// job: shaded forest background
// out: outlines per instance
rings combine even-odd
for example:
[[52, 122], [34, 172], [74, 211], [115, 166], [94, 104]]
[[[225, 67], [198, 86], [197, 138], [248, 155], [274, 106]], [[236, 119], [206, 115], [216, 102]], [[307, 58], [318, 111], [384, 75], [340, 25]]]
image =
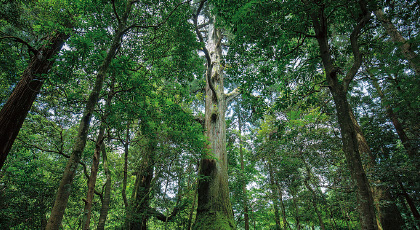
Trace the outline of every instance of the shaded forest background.
[[420, 229], [420, 158], [420, 70], [419, 45], [420, 6], [417, 1], [390, 1], [356, 0], [349, 1], [307, 0], [272, 1], [260, 0], [140, 0], [134, 1], [82, 0], [0, 0], [0, 229], [331, 229]]

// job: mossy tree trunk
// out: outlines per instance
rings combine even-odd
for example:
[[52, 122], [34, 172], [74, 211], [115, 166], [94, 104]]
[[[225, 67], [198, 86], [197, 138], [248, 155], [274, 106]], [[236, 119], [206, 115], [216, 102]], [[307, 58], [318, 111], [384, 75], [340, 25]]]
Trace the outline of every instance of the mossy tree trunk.
[[[225, 114], [227, 103], [236, 93], [228, 94], [224, 94], [223, 75], [223, 68], [221, 64], [222, 56], [222, 47], [221, 49], [222, 34], [220, 30], [215, 27], [215, 18], [211, 17], [209, 22], [208, 29], [207, 47], [203, 47], [207, 61], [206, 84], [205, 119], [205, 135], [208, 141], [205, 152], [201, 160], [200, 164], [198, 188], [198, 203], [196, 219], [193, 229], [203, 229], [207, 230], [216, 229], [222, 229], [227, 230], [236, 228], [234, 221], [232, 208], [229, 196], [228, 177], [227, 170], [226, 131]], [[200, 4], [197, 15], [195, 17], [196, 31], [201, 43], [204, 42], [197, 25], [197, 17], [203, 6], [206, 1], [202, 0]]]

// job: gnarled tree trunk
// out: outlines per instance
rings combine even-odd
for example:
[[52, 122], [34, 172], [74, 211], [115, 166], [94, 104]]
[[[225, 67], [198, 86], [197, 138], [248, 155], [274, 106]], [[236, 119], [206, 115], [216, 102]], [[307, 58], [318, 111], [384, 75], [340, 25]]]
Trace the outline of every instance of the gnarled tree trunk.
[[142, 157], [141, 164], [137, 173], [136, 177], [135, 186], [134, 184], [135, 189], [132, 195], [132, 199], [131, 204], [129, 209], [131, 213], [128, 216], [127, 222], [128, 224], [128, 229], [139, 230], [147, 230], [147, 222], [151, 214], [149, 213], [150, 207], [149, 203], [150, 199], [150, 195], [151, 183], [153, 178], [154, 168], [154, 151], [156, 143], [150, 141], [147, 145], [146, 150]]
[[[234, 223], [232, 207], [229, 197], [228, 177], [227, 170], [226, 133], [225, 113], [227, 105], [226, 101], [230, 99], [224, 94], [223, 75], [223, 67], [221, 66], [222, 54], [221, 44], [222, 36], [221, 31], [215, 27], [215, 18], [210, 18], [210, 23], [208, 27], [208, 32], [207, 47], [204, 48], [207, 62], [206, 85], [205, 125], [205, 135], [208, 141], [208, 145], [205, 153], [200, 163], [198, 190], [198, 203], [196, 220], [193, 229], [203, 229], [207, 230], [216, 229], [223, 229], [227, 230], [236, 228]], [[203, 39], [196, 24], [196, 32], [202, 43]], [[199, 13], [205, 1], [205, 0], [200, 2]], [[197, 25], [197, 14], [194, 21]]]

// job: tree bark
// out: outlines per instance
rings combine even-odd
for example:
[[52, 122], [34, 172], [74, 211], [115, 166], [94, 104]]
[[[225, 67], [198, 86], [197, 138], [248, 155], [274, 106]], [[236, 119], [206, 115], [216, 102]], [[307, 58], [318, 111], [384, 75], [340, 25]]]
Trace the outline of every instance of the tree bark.
[[350, 41], [354, 57], [354, 62], [352, 67], [341, 82], [338, 78], [338, 68], [334, 66], [333, 60], [330, 52], [328, 40], [328, 28], [327, 19], [323, 8], [316, 9], [310, 12], [310, 14], [318, 43], [322, 61], [326, 75], [326, 79], [336, 107], [337, 116], [343, 145], [343, 149], [352, 178], [356, 182], [357, 188], [358, 201], [359, 205], [358, 208], [360, 216], [361, 228], [365, 230], [377, 230], [376, 218], [373, 199], [370, 188], [369, 182], [363, 167], [358, 146], [357, 135], [349, 112], [351, 109], [347, 100], [347, 93], [348, 87], [359, 69], [362, 62], [362, 56], [360, 52], [357, 40], [361, 30], [369, 20], [371, 14], [361, 7], [364, 14], [360, 19], [358, 23], [354, 28], [350, 36]]
[[295, 213], [296, 227], [297, 230], [300, 230], [301, 226], [300, 224], [299, 209], [297, 204], [297, 200], [296, 195], [295, 193], [291, 191], [292, 198], [292, 202], [295, 209]]
[[386, 16], [382, 9], [379, 9], [375, 11], [374, 12], [379, 21], [381, 21], [382, 25], [385, 29], [387, 33], [391, 38], [398, 46], [403, 54], [404, 58], [406, 58], [410, 65], [413, 70], [415, 71], [416, 75], [420, 75], [420, 66], [419, 61], [420, 61], [416, 53], [411, 50], [411, 46], [392, 23]]
[[110, 201], [111, 189], [111, 173], [109, 169], [108, 164], [106, 152], [105, 145], [106, 144], [102, 143], [102, 152], [104, 169], [106, 177], [105, 188], [105, 190], [101, 208], [100, 213], [99, 222], [98, 220], [97, 230], [102, 230], [104, 229], [106, 220], [108, 213]]
[[90, 94], [82, 117], [79, 126], [78, 132], [72, 152], [71, 156], [66, 165], [66, 167], [58, 189], [55, 202], [46, 228], [48, 230], [59, 229], [61, 225], [62, 219], [67, 205], [71, 190], [72, 182], [74, 178], [77, 168], [79, 162], [86, 143], [91, 118], [95, 107], [99, 98], [100, 91], [101, 91], [106, 74], [110, 64], [115, 55], [117, 50], [120, 46], [120, 41], [126, 28], [126, 23], [132, 7], [132, 1], [128, 1], [123, 15], [116, 31], [109, 50], [98, 71], [94, 87]]
[[90, 230], [89, 224], [90, 226], [91, 211], [93, 200], [95, 187], [97, 178], [97, 174], [99, 166], [100, 154], [102, 150], [103, 144], [104, 136], [106, 125], [106, 120], [109, 112], [114, 91], [114, 80], [112, 80], [109, 93], [108, 94], [105, 105], [105, 111], [101, 123], [95, 146], [92, 163], [90, 176], [88, 180], [88, 189], [87, 196], [85, 202], [83, 222], [83, 229]]
[[8, 154], [22, 126], [24, 121], [44, 82], [45, 76], [52, 67], [56, 59], [55, 57], [61, 49], [65, 41], [69, 38], [68, 34], [61, 32], [53, 32], [46, 40], [46, 42], [36, 53], [31, 59], [20, 80], [14, 89], [12, 93], [0, 111], [0, 169], [2, 168], [6, 160]]
[[[233, 212], [229, 196], [228, 178], [227, 169], [226, 136], [226, 125], [225, 121], [226, 101], [226, 97], [224, 93], [223, 76], [223, 67], [221, 66], [222, 54], [221, 43], [222, 35], [220, 30], [215, 28], [215, 19], [213, 16], [210, 20], [208, 32], [208, 42], [207, 47], [202, 47], [205, 51], [207, 63], [206, 82], [205, 128], [205, 136], [207, 137], [208, 143], [200, 163], [198, 190], [198, 203], [196, 220], [193, 229], [203, 229], [207, 230], [216, 229], [223, 229], [227, 230], [236, 228], [233, 217]], [[196, 31], [201, 41], [203, 40], [197, 26]], [[198, 15], [200, 8], [195, 18], [196, 25]], [[205, 0], [200, 2], [201, 9]]]

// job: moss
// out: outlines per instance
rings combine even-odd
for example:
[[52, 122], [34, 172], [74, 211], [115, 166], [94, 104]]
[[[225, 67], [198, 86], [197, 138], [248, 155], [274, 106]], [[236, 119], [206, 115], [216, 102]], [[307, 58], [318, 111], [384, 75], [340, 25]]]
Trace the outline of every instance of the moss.
[[196, 219], [195, 223], [193, 227], [194, 230], [227, 230], [236, 229], [233, 218], [231, 218], [224, 213], [220, 211], [210, 211], [208, 212], [204, 212], [198, 215]]

